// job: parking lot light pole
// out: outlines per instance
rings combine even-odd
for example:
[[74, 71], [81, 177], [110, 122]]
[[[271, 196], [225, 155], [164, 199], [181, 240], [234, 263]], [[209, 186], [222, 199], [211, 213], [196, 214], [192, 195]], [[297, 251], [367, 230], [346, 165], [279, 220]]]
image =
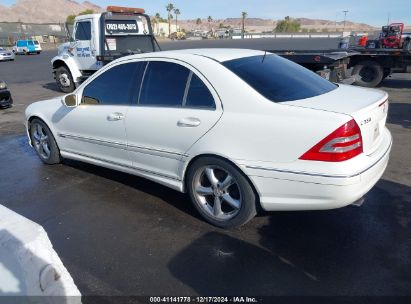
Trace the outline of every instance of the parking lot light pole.
[[343, 29], [343, 33], [345, 31], [346, 21], [346, 16], [349, 11], [347, 10], [345, 10], [343, 11], [344, 15]]

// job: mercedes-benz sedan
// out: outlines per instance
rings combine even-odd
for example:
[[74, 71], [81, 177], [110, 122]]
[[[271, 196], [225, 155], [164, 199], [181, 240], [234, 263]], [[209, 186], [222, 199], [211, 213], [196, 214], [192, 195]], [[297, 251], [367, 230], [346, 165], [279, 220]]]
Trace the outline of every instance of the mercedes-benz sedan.
[[134, 55], [119, 59], [105, 66], [77, 88], [74, 93], [63, 97], [31, 104], [26, 111], [28, 138], [42, 161], [48, 164], [59, 163], [62, 158], [69, 158], [141, 176], [182, 192], [188, 192], [192, 202], [199, 212], [208, 222], [221, 227], [231, 227], [244, 224], [254, 216], [259, 208], [269, 211], [282, 210], [313, 210], [338, 208], [354, 203], [362, 198], [381, 177], [387, 165], [392, 142], [391, 136], [385, 125], [388, 107], [388, 95], [382, 91], [335, 84], [300, 66], [278, 56], [260, 51], [232, 49], [195, 49]]

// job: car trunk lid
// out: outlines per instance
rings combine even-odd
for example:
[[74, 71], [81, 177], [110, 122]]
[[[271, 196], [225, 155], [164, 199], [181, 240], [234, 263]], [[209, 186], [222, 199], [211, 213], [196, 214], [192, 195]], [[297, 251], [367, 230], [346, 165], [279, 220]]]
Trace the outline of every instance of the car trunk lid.
[[337, 89], [322, 95], [306, 99], [281, 103], [288, 105], [308, 108], [344, 114], [351, 116], [356, 122], [360, 128], [363, 141], [363, 150], [365, 154], [370, 155], [377, 149], [382, 140], [381, 134], [386, 122], [388, 107], [388, 94], [384, 91], [372, 89], [361, 88], [345, 85], [340, 85]]

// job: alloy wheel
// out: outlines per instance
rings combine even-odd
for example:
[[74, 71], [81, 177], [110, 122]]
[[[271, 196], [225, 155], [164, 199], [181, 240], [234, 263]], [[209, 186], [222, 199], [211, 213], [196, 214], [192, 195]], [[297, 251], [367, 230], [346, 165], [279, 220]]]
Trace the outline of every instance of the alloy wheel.
[[39, 155], [44, 159], [48, 159], [49, 158], [51, 153], [50, 146], [49, 138], [45, 130], [41, 124], [37, 123], [33, 126], [32, 137], [34, 146]]
[[196, 199], [200, 206], [208, 215], [217, 220], [227, 220], [232, 218], [237, 215], [241, 208], [242, 202], [241, 194], [238, 183], [232, 174], [223, 168], [216, 166], [205, 166], [198, 169], [193, 180], [193, 191]]

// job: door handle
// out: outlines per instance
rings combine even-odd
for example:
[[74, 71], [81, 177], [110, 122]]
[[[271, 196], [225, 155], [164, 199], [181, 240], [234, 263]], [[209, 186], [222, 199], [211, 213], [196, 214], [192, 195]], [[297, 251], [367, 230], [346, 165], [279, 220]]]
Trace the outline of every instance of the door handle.
[[124, 116], [122, 113], [116, 112], [114, 113], [112, 113], [107, 116], [107, 120], [111, 121], [115, 121], [122, 120]]
[[181, 119], [177, 122], [177, 126], [182, 127], [196, 127], [200, 125], [201, 123], [200, 119], [193, 117], [186, 117]]

